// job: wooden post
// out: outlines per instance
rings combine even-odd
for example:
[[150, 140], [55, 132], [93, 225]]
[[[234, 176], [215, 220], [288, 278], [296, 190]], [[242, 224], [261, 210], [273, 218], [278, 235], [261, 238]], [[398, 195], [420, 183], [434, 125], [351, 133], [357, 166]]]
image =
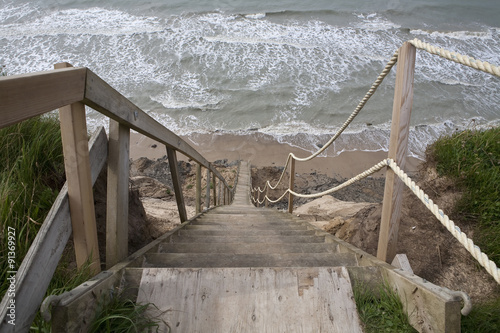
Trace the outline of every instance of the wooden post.
[[130, 129], [126, 126], [122, 125], [110, 118], [109, 125], [109, 130], [107, 182], [106, 235], [106, 266], [108, 269], [120, 261], [128, 256], [128, 224], [129, 194], [129, 161]]
[[201, 213], [201, 165], [199, 164], [197, 164], [196, 175], [196, 195], [195, 199], [196, 213], [197, 214]]
[[[407, 147], [413, 97], [413, 86], [416, 48], [406, 41], [399, 50], [395, 88], [391, 129], [388, 158], [394, 159], [399, 166], [404, 169], [406, 161]], [[388, 167], [386, 177], [380, 230], [377, 254], [378, 259], [391, 263], [396, 254], [396, 250], [401, 209], [401, 204], [404, 184], [397, 177], [392, 170]]]
[[268, 196], [269, 189], [267, 186], [264, 198], [265, 207], [268, 208], [268, 198], [267, 200]]
[[[88, 138], [84, 104], [79, 101], [70, 105], [59, 108], [61, 134], [62, 138], [66, 177], [68, 185], [68, 195], [73, 233], [74, 243], [77, 265], [79, 268], [83, 266], [87, 260], [90, 260], [90, 267], [92, 272], [96, 274], [100, 272], [100, 264], [93, 194], [92, 187], [88, 145]], [[54, 66], [56, 69], [72, 67], [69, 63], [59, 63]]]
[[216, 176], [214, 172], [212, 176], [213, 188], [213, 203], [214, 207], [217, 206], [217, 197], [216, 180]]
[[209, 209], [210, 207], [210, 170], [211, 169], [207, 168], [206, 183], [206, 198], [205, 196], [206, 209]]
[[[290, 175], [289, 184], [289, 188], [292, 192], [294, 190], [294, 186], [295, 168], [295, 159], [292, 158], [291, 160]], [[288, 212], [291, 214], [293, 211], [293, 194], [289, 193], [288, 208]]]
[[177, 163], [176, 150], [167, 147], [167, 155], [173, 184], [178, 210], [181, 223], [187, 221], [187, 215], [182, 190], [182, 186]]

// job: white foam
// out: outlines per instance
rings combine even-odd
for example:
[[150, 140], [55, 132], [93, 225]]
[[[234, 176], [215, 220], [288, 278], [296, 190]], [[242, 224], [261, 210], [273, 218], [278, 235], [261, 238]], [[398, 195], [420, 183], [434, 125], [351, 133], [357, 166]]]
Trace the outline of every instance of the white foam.
[[159, 23], [159, 19], [152, 17], [144, 17], [136, 16], [117, 10], [109, 10], [101, 8], [90, 8], [85, 10], [79, 9], [71, 9], [56, 11], [44, 16], [38, 18], [30, 22], [13, 23], [0, 26], [0, 37], [26, 36], [47, 36], [87, 34], [96, 35], [115, 35], [162, 31], [163, 27]]
[[261, 19], [266, 17], [266, 13], [258, 13], [254, 14], [249, 14], [245, 15], [246, 18], [253, 19]]

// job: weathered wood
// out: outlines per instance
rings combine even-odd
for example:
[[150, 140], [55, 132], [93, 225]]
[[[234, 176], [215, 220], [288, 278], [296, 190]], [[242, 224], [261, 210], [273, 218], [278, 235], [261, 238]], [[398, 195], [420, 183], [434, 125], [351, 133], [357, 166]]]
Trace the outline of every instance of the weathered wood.
[[406, 254], [397, 254], [391, 264], [393, 266], [401, 269], [412, 274], [413, 274], [413, 270], [412, 269]]
[[181, 223], [187, 220], [187, 216], [183, 194], [182, 189], [182, 185], [178, 168], [176, 152], [174, 149], [167, 147], [167, 153], [168, 161], [174, 189], [177, 206]]
[[[412, 106], [415, 59], [416, 51], [414, 46], [407, 42], [399, 49], [392, 119], [388, 158], [394, 159], [403, 170], [406, 162], [407, 146]], [[378, 258], [387, 262], [391, 262], [396, 254], [396, 250], [401, 210], [401, 205], [403, 190], [403, 184], [389, 167], [386, 176], [380, 231], [377, 254]]]
[[212, 176], [213, 190], [213, 205], [214, 207], [217, 206], [217, 179], [215, 174], [213, 172]]
[[111, 119], [109, 120], [109, 150], [107, 180], [106, 223], [106, 268], [111, 267], [128, 255], [128, 236], [129, 180], [129, 161], [130, 131], [127, 127]]
[[201, 211], [201, 166], [198, 162], [197, 164], [196, 173], [196, 194], [195, 198], [196, 214], [199, 214]]
[[207, 160], [197, 151], [181, 138], [166, 128], [146, 113], [139, 108], [91, 71], [87, 69], [86, 87], [85, 92], [84, 103], [105, 115], [134, 130], [165, 145], [178, 151], [205, 167], [211, 169], [219, 178], [223, 179], [219, 172], [213, 168]]
[[[362, 332], [361, 326], [354, 302], [349, 276], [345, 268], [312, 268], [294, 269], [278, 268], [170, 269], [153, 268], [144, 270], [137, 299], [138, 303], [154, 303], [158, 312], [151, 307], [151, 311], [171, 327], [175, 327], [178, 332], [340, 332]], [[159, 329], [168, 329], [165, 325]]]
[[[7, 306], [10, 299], [6, 293], [0, 305], [1, 332], [21, 332], [28, 331], [31, 324], [42, 301], [69, 238], [72, 232], [66, 183], [61, 190], [28, 251], [16, 274], [16, 326], [6, 324], [7, 318]], [[92, 176], [92, 184], [95, 182], [106, 162], [107, 156], [107, 138], [104, 128], [100, 127], [94, 134], [89, 142], [91, 148], [90, 153]]]
[[[170, 236], [190, 222], [185, 223], [169, 231], [108, 270], [102, 272], [90, 280], [82, 284], [71, 291], [63, 294], [60, 300], [52, 309], [52, 332], [56, 333], [77, 332], [87, 332], [89, 324], [94, 317], [98, 301], [101, 300], [100, 296], [113, 290], [120, 286], [120, 282], [123, 281], [123, 272], [125, 268], [135, 265], [139, 262], [141, 262], [144, 255], [149, 252], [155, 252], [161, 243], [166, 241]], [[123, 292], [127, 292], [131, 289], [129, 284]]]
[[[295, 169], [295, 159], [292, 158], [291, 161], [290, 171], [289, 188], [292, 192], [294, 189]], [[293, 194], [291, 193], [289, 193], [288, 200], [288, 211], [290, 214], [293, 213]]]
[[206, 198], [205, 196], [206, 209], [209, 209], [210, 207], [210, 199], [211, 201], [210, 194], [210, 182], [211, 184], [210, 177], [210, 170], [211, 169], [207, 168], [206, 183]]
[[[61, 107], [59, 110], [61, 133], [65, 166], [66, 177], [68, 184], [68, 194], [70, 209], [77, 266], [81, 267], [90, 259], [90, 269], [95, 273], [100, 272], [100, 264], [94, 204], [89, 156], [85, 108], [84, 104], [79, 101], [70, 105]], [[70, 66], [68, 63], [55, 64], [55, 68], [60, 68]]]
[[82, 100], [84, 96], [86, 73], [86, 68], [66, 68], [51, 71], [0, 77], [0, 108], [1, 112], [0, 123], [0, 128], [14, 124], [24, 120]]

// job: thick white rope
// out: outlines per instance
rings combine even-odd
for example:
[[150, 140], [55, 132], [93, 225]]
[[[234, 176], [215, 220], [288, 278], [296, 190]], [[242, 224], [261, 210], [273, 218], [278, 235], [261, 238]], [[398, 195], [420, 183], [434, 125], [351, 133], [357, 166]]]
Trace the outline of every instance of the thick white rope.
[[391, 159], [387, 159], [387, 164], [394, 172], [436, 217], [450, 232], [472, 255], [500, 285], [500, 270], [493, 261], [489, 259], [487, 255], [477, 246], [474, 243], [465, 233], [461, 231], [459, 227], [455, 225], [453, 221], [435, 204], [408, 176], [404, 171], [399, 168], [395, 161]]
[[500, 77], [500, 68], [487, 62], [480, 61], [468, 56], [446, 50], [421, 41], [417, 39], [407, 41], [418, 48], [452, 61], [477, 69], [496, 76]]

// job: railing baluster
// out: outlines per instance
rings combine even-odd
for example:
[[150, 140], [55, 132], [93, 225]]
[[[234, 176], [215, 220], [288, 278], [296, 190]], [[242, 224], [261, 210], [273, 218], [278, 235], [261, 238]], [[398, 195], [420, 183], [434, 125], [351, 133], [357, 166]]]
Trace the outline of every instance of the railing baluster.
[[213, 188], [213, 203], [214, 207], [217, 206], [217, 195], [216, 180], [216, 176], [214, 172], [212, 176]]
[[128, 235], [129, 183], [129, 160], [130, 130], [129, 128], [111, 119], [109, 122], [108, 166], [107, 179], [106, 244], [106, 267], [109, 268], [128, 256]]
[[206, 183], [206, 196], [205, 201], [206, 205], [206, 209], [209, 209], [210, 207], [210, 170], [211, 169], [207, 168]]
[[[292, 192], [294, 190], [294, 186], [295, 170], [295, 159], [292, 158], [291, 160], [290, 173], [289, 188]], [[289, 193], [288, 204], [288, 212], [291, 213], [293, 212], [293, 194], [291, 193]]]
[[170, 168], [171, 175], [174, 188], [175, 196], [177, 204], [180, 219], [181, 223], [187, 220], [187, 215], [182, 190], [182, 186], [177, 163], [177, 158], [175, 150], [167, 147], [167, 153], [168, 161]]
[[[90, 268], [95, 273], [100, 272], [100, 264], [93, 194], [91, 178], [85, 111], [85, 107], [83, 103], [77, 102], [70, 105], [62, 107], [59, 110], [64, 159], [66, 176], [68, 184], [68, 194], [70, 209], [77, 266], [81, 268], [90, 257], [91, 260]], [[73, 67], [67, 63], [61, 63], [54, 65], [55, 69]]]
[[196, 214], [202, 213], [201, 212], [201, 165], [199, 164], [197, 164], [196, 175], [196, 194], [195, 198]]

